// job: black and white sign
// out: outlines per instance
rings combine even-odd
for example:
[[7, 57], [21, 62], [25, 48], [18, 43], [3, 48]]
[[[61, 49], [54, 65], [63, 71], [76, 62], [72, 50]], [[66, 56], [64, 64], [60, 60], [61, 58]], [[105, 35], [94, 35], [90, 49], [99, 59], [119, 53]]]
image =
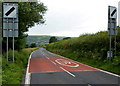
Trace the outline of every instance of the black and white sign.
[[4, 3], [3, 6], [3, 37], [18, 37], [18, 4], [14, 3]]
[[117, 24], [117, 8], [113, 6], [109, 6], [108, 9], [108, 32], [110, 36], [117, 35], [117, 28], [116, 30]]
[[9, 5], [5, 4], [4, 6], [3, 4], [3, 9], [4, 7], [3, 12], [4, 13], [3, 16], [5, 18], [17, 18], [18, 11], [16, 10], [18, 10], [18, 6], [14, 5]]
[[109, 6], [109, 17], [112, 18], [116, 19], [117, 17], [117, 8], [112, 6]]

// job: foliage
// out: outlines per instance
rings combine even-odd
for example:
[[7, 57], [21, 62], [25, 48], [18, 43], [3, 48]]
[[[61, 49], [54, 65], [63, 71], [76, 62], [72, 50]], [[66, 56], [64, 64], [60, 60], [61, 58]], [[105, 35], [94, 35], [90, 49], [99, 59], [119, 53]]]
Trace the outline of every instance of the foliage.
[[[112, 63], [108, 65], [109, 61], [108, 59], [107, 61], [107, 51], [109, 51], [109, 37], [107, 32], [105, 31], [99, 32], [95, 34], [87, 34], [81, 35], [81, 36], [77, 38], [73, 38], [65, 40], [57, 41], [57, 42], [46, 45], [46, 49], [50, 50], [50, 51], [67, 57], [77, 61], [82, 62], [89, 65], [100, 68], [106, 70], [119, 74], [120, 74], [120, 71], [116, 70], [119, 69], [120, 65], [120, 58], [119, 60], [120, 56], [120, 26], [118, 29], [118, 34], [116, 38], [118, 39], [116, 39], [117, 41], [116, 46], [117, 50], [116, 55], [111, 62]], [[112, 49], [113, 53], [115, 52], [114, 49], [115, 44], [114, 41], [114, 36], [112, 36]], [[112, 68], [113, 67], [115, 68]]]
[[28, 60], [28, 58], [30, 54], [33, 50], [34, 49], [28, 49], [30, 48], [26, 49], [25, 49], [18, 52], [19, 51], [15, 51], [15, 63], [12, 63], [12, 50], [9, 50], [9, 60], [7, 63], [6, 58], [6, 53], [3, 53], [2, 60], [2, 64], [3, 62], [2, 67], [2, 83], [5, 84], [20, 84], [23, 76], [23, 74], [25, 70]]
[[62, 39], [64, 40], [72, 38], [70, 37], [66, 37], [64, 38]]
[[57, 38], [53, 36], [53, 38], [52, 36], [49, 40], [49, 43], [52, 43], [57, 41]]
[[36, 47], [36, 43], [32, 43], [30, 46], [31, 48]]

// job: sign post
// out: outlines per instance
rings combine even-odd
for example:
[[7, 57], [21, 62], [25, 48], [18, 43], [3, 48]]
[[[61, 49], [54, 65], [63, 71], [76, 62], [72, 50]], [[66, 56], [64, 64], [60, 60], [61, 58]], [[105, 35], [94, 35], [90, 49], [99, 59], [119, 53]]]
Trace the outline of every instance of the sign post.
[[[117, 17], [117, 8], [112, 6], [109, 6], [108, 9], [108, 31], [110, 38], [110, 45], [109, 52], [110, 56], [109, 54], [110, 62], [112, 58], [112, 52], [111, 47], [112, 45], [111, 46], [112, 36], [115, 36], [115, 40], [116, 39], [117, 31], [117, 27], [116, 29], [117, 25], [117, 21], [116, 23]], [[115, 50], [116, 48], [116, 40], [115, 41]], [[116, 54], [116, 49], [115, 52]]]
[[14, 3], [3, 3], [3, 37], [6, 37], [7, 39], [7, 62], [8, 60], [8, 41], [9, 39], [7, 38], [12, 37], [13, 39], [13, 45], [12, 43], [13, 49], [13, 64], [14, 62], [14, 37], [18, 37], [18, 4]]

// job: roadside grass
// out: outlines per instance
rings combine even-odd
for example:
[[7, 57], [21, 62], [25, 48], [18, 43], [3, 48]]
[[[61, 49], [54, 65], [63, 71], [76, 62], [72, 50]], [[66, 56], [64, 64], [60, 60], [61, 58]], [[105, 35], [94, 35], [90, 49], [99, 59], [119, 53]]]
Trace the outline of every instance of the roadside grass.
[[12, 50], [9, 50], [8, 54], [9, 52], [9, 60], [7, 63], [6, 58], [6, 53], [3, 53], [2, 58], [2, 84], [21, 84], [21, 79], [22, 81], [23, 74], [26, 68], [28, 60], [30, 53], [36, 48], [27, 48], [20, 51], [16, 51], [15, 49], [15, 63], [12, 62]]
[[0, 86], [2, 83], [2, 55], [0, 55]]

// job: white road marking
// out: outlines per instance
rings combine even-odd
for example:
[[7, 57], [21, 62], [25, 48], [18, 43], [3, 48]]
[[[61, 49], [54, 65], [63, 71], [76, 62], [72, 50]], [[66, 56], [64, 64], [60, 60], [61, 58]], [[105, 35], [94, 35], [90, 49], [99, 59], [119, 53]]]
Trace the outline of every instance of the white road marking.
[[48, 57], [45, 58], [50, 59]]
[[89, 83], [88, 86], [91, 86]]
[[[85, 64], [79, 63], [86, 66], [92, 68], [96, 69], [102, 72], [104, 72], [111, 75], [118, 77], [120, 77], [119, 75], [106, 71], [96, 68], [93, 67]], [[80, 62], [74, 61], [78, 63]]]
[[[69, 74], [74, 77], [75, 77], [75, 75], [65, 69], [61, 67], [58, 67]], [[52, 63], [56, 65], [56, 63], [52, 61], [46, 56], [44, 56], [52, 62]], [[44, 55], [45, 55], [43, 51], [42, 53]], [[69, 63], [71, 63], [70, 61]]]
[[56, 63], [50, 60], [52, 63], [56, 65]]
[[51, 60], [50, 59], [50, 58], [45, 55], [43, 51], [42, 53], [43, 55], [54, 64], [56, 65], [56, 63]]
[[59, 67], [70, 75], [74, 77], [76, 76], [62, 67]]
[[[78, 67], [80, 65], [74, 62], [76, 62], [68, 61], [68, 60], [64, 60], [64, 59], [57, 59], [54, 61], [61, 65], [60, 65], [69, 66], [69, 67]], [[74, 66], [69, 64], [74, 64]], [[62, 61], [62, 63], [61, 62], [59, 62], [61, 60]], [[63, 61], [62, 60], [63, 60]]]
[[25, 86], [29, 86], [30, 84], [30, 78], [31, 80], [30, 76], [31, 78], [31, 73], [27, 72], [29, 71], [29, 66], [31, 57], [34, 51], [30, 54], [29, 60], [28, 58], [28, 63], [26, 72], [25, 81]]
[[[100, 71], [103, 72], [104, 72], [111, 75], [115, 76], [120, 77], [119, 75], [106, 71], [96, 68], [93, 67], [85, 64], [80, 63], [81, 62], [74, 61], [77, 63], [79, 63], [86, 66]], [[65, 58], [65, 57], [55, 54], [53, 54], [59, 56], [60, 57]], [[50, 53], [52, 54], [54, 53]], [[87, 71], [86, 69], [85, 71]]]
[[116, 74], [106, 71], [98, 69], [102, 72], [104, 72], [109, 74], [120, 78], [120, 76]]
[[111, 75], [118, 77], [120, 77], [119, 75], [106, 71], [96, 68], [93, 67], [85, 64], [83, 64], [79, 62], [75, 61], [76, 62], [86, 66], [100, 71], [103, 72], [104, 72]]

